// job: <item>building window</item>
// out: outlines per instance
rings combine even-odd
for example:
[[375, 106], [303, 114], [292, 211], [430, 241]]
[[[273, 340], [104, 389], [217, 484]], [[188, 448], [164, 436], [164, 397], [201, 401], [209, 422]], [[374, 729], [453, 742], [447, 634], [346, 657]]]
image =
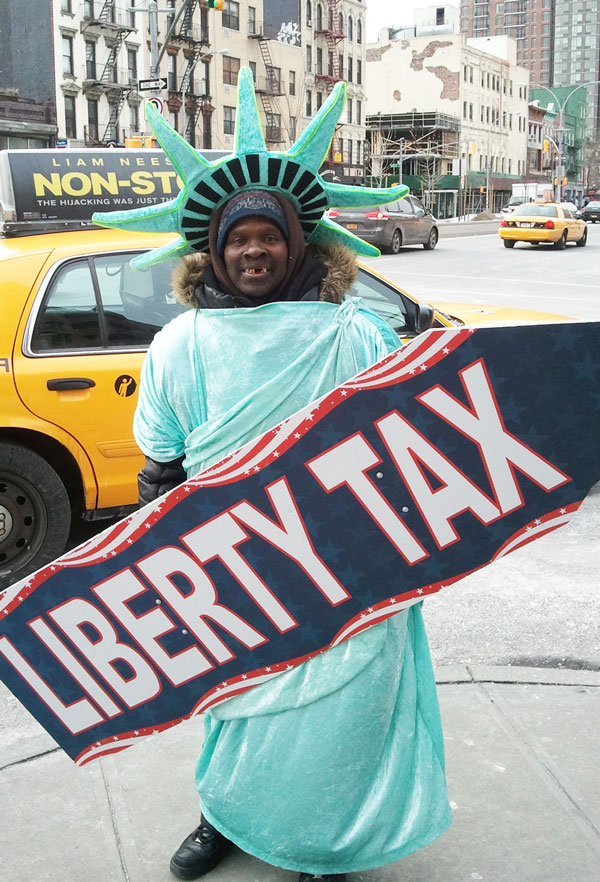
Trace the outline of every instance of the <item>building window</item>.
[[362, 123], [362, 103], [359, 99], [356, 102], [356, 123], [359, 125], [363, 124]]
[[289, 71], [289, 92], [290, 96], [295, 96], [296, 92], [296, 76], [295, 71]]
[[225, 55], [223, 58], [223, 83], [229, 85], [236, 85], [239, 71], [240, 69], [240, 59]]
[[249, 65], [252, 75], [253, 80], [256, 86], [257, 78], [257, 66], [256, 62], [250, 60]]
[[353, 58], [349, 55], [347, 62], [347, 81], [351, 83], [353, 80]]
[[273, 93], [281, 93], [281, 69], [267, 64], [266, 68], [268, 89]]
[[344, 20], [342, 12], [339, 13], [338, 22], [338, 34], [339, 34], [343, 35], [345, 33], [344, 26]]
[[[139, 132], [139, 112], [137, 104], [130, 104], [129, 107], [129, 121], [131, 132]], [[177, 130], [179, 126], [175, 125], [175, 129]]]
[[322, 8], [320, 4], [317, 4], [316, 11], [316, 30], [321, 32], [322, 28]]
[[[211, 92], [210, 87], [210, 62], [204, 61], [201, 68], [201, 95], [206, 96], [210, 96]], [[255, 78], [255, 69], [252, 74]], [[251, 69], [252, 71], [252, 65], [250, 65]]]
[[321, 108], [322, 104], [322, 93], [321, 91], [317, 91], [316, 96], [316, 107], [317, 111]]
[[463, 118], [466, 119], [467, 117], [467, 102], [465, 101], [463, 101]]
[[353, 120], [353, 99], [349, 98], [346, 105], [346, 120], [348, 124], [352, 124]]
[[358, 44], [362, 44], [362, 22], [360, 18], [358, 18], [356, 24], [356, 40]]
[[71, 0], [61, 0], [61, 11], [64, 12], [68, 13], [72, 13], [72, 4]]
[[297, 124], [296, 117], [290, 115], [289, 122], [289, 135], [291, 140], [294, 141], [296, 138], [296, 132]]
[[171, 91], [177, 91], [178, 87], [177, 82], [177, 58], [175, 54], [168, 55], [168, 89]]
[[98, 124], [98, 101], [90, 99], [87, 103], [88, 127], [88, 139], [92, 141], [99, 141]]
[[306, 5], [306, 23], [307, 27], [312, 27], [312, 7], [311, 0], [307, 0]]
[[236, 107], [224, 106], [224, 135], [233, 135], [235, 130]]
[[469, 120], [473, 121], [473, 104], [471, 103], [469, 103]]
[[329, 77], [333, 77], [334, 75], [334, 64], [333, 60], [334, 56], [332, 51], [328, 51], [328, 65], [327, 72]]
[[248, 34], [253, 35], [257, 33], [256, 26], [256, 8], [249, 5], [248, 10]]
[[359, 58], [357, 60], [356, 80], [357, 84], [362, 84], [362, 62]]
[[129, 84], [133, 85], [137, 83], [138, 76], [137, 69], [137, 51], [134, 49], [128, 49], [127, 52], [128, 74], [129, 80]]
[[96, 43], [92, 41], [85, 41], [86, 65], [86, 79], [91, 80], [96, 80], [97, 76], [96, 63]]
[[342, 53], [338, 53], [338, 76], [343, 79], [344, 77], [344, 58]]
[[266, 115], [266, 139], [269, 141], [279, 142], [281, 139], [281, 118], [280, 114], [269, 112]]
[[309, 91], [307, 91], [306, 96], [306, 116], [310, 118], [312, 115], [312, 93]]
[[355, 147], [356, 153], [355, 162], [357, 165], [361, 165], [361, 143], [358, 139], [355, 143]]
[[353, 41], [353, 21], [352, 16], [348, 16], [347, 25], [347, 38], [349, 41]]
[[72, 76], [74, 71], [73, 60], [73, 38], [69, 36], [62, 36], [63, 75], [64, 74]]
[[316, 75], [323, 75], [323, 54], [322, 50], [319, 46], [316, 51]]
[[75, 105], [76, 107], [75, 97], [71, 95], [66, 95], [64, 99], [65, 107], [65, 133], [67, 138], [76, 138], [76, 122]]
[[306, 72], [312, 72], [312, 48], [311, 44], [307, 44], [306, 49]]
[[83, 15], [84, 19], [89, 20], [94, 19], [94, 0], [84, 0], [83, 11]]
[[225, 4], [222, 16], [222, 24], [224, 28], [239, 30], [239, 3], [234, 0], [225, 0]]

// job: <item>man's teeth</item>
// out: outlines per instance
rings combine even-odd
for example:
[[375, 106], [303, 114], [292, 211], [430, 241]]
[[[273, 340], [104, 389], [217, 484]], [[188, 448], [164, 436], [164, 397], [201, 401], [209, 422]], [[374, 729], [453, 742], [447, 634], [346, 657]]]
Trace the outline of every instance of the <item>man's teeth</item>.
[[261, 268], [247, 268], [246, 267], [245, 272], [249, 274], [263, 274], [267, 272], [267, 269], [263, 267], [259, 267]]

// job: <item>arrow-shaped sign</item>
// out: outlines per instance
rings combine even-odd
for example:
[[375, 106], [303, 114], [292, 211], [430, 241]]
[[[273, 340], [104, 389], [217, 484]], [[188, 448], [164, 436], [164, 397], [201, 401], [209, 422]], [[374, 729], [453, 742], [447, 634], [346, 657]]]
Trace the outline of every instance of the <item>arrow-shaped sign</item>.
[[157, 78], [153, 79], [139, 80], [138, 83], [138, 91], [146, 91], [161, 90], [167, 88], [167, 83], [166, 79], [162, 78]]

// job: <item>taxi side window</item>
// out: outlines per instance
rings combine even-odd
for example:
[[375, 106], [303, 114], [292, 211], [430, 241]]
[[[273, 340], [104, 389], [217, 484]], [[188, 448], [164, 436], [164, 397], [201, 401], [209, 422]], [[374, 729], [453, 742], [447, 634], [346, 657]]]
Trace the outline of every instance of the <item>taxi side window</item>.
[[51, 289], [46, 298], [36, 322], [32, 340], [33, 351], [97, 348], [101, 346], [101, 331], [94, 285], [87, 261], [77, 261], [63, 266], [53, 281]]
[[157, 331], [184, 309], [173, 298], [170, 282], [174, 261], [141, 270], [132, 270], [129, 265], [132, 253], [91, 256], [67, 263], [60, 268], [51, 282], [37, 317], [30, 346], [34, 352], [95, 350], [108, 349], [144, 348], [149, 345]]
[[568, 208], [564, 207], [563, 208], [563, 214], [565, 218], [572, 218], [573, 216], [571, 212]]
[[358, 296], [363, 300], [366, 307], [384, 319], [389, 326], [399, 335], [412, 331], [412, 325], [405, 306], [404, 302], [397, 292], [375, 277], [359, 270], [358, 278], [349, 293], [352, 296]]

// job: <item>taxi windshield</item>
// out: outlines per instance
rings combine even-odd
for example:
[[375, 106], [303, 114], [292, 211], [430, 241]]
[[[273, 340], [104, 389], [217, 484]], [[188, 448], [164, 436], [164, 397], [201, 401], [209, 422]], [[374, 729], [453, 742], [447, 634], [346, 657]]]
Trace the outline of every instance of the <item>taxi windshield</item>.
[[524, 204], [518, 207], [514, 210], [513, 214], [532, 216], [554, 217], [558, 217], [557, 207], [554, 205], [538, 204], [530, 203], [528, 204]]

